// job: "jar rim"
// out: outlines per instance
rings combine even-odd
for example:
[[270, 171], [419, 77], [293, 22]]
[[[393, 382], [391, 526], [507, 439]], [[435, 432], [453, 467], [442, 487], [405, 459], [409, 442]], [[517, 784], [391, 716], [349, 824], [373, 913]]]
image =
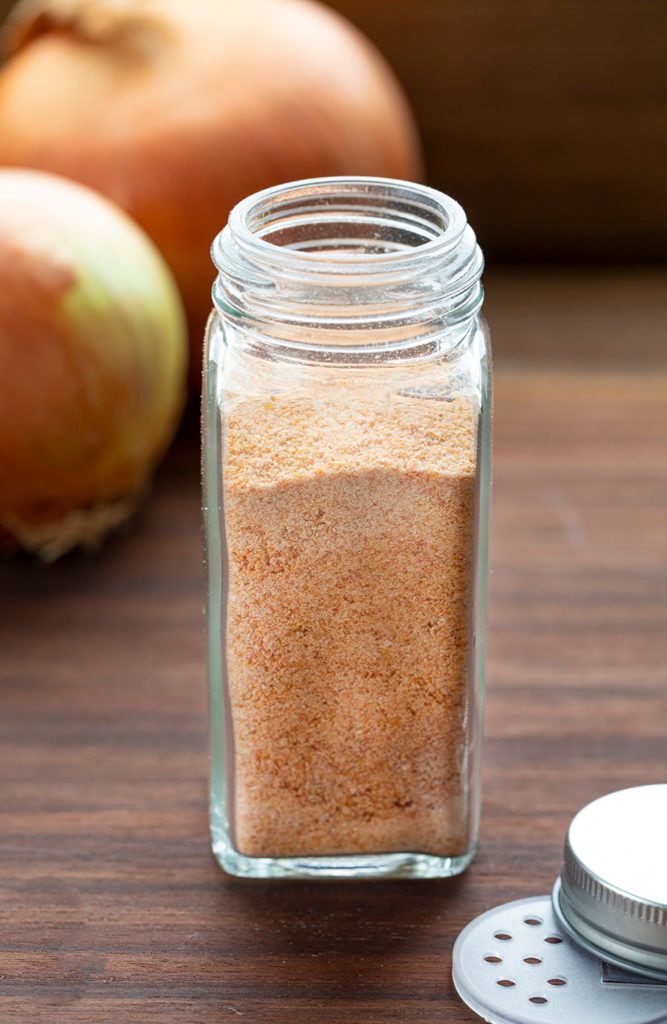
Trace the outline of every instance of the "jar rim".
[[212, 291], [215, 308], [230, 321], [261, 325], [267, 335], [288, 339], [297, 347], [313, 349], [328, 334], [327, 347], [345, 345], [356, 345], [362, 332], [367, 347], [402, 341], [404, 348], [471, 320], [481, 309], [483, 256], [462, 208], [454, 199], [427, 186], [396, 179], [360, 176], [339, 176], [290, 182], [259, 191], [236, 204], [212, 247], [213, 261], [219, 272]]
[[[333, 176], [294, 181], [266, 188], [243, 199], [230, 212], [227, 228], [217, 236], [212, 249], [213, 262], [220, 271], [224, 269], [223, 235], [227, 229], [234, 243], [245, 256], [254, 262], [253, 258], [284, 275], [308, 276], [321, 273], [346, 274], [404, 273], [427, 261], [445, 261], [457, 250], [468, 225], [464, 209], [453, 198], [429, 186], [398, 179], [364, 176]], [[268, 240], [266, 234], [281, 234], [323, 222], [331, 226], [349, 219], [355, 215], [359, 223], [376, 230], [365, 240], [376, 245], [360, 246], [360, 238], [352, 239], [360, 248], [321, 248], [316, 238], [313, 248]], [[416, 240], [390, 245], [389, 233], [401, 230]]]

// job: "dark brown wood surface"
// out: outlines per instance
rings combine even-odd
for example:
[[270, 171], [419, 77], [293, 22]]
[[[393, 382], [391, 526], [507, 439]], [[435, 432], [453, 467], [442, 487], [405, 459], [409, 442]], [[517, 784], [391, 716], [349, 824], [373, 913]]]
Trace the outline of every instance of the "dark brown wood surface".
[[[570, 276], [519, 278], [506, 274], [489, 281], [489, 313], [496, 330], [498, 360], [489, 642], [489, 684], [481, 847], [467, 875], [452, 881], [305, 884], [238, 881], [224, 877], [209, 853], [206, 806], [206, 709], [202, 617], [203, 589], [195, 428], [182, 437], [160, 473], [153, 495], [128, 533], [117, 538], [96, 558], [74, 557], [46, 569], [21, 559], [3, 566], [0, 652], [0, 1023], [5, 1024], [215, 1024], [239, 1020], [252, 1024], [463, 1024], [475, 1019], [456, 998], [449, 980], [454, 936], [472, 916], [503, 901], [548, 891], [559, 866], [560, 847], [569, 817], [584, 803], [609, 789], [667, 779], [667, 528], [667, 373], [663, 367], [621, 365], [623, 332], [630, 347], [664, 335], [664, 321], [648, 279], [611, 277], [591, 306], [590, 291]], [[596, 337], [597, 363], [576, 369], [572, 361]], [[644, 319], [634, 303], [618, 303], [647, 287]], [[604, 335], [616, 338], [613, 363], [603, 361]], [[528, 362], [520, 338], [541, 358]]]

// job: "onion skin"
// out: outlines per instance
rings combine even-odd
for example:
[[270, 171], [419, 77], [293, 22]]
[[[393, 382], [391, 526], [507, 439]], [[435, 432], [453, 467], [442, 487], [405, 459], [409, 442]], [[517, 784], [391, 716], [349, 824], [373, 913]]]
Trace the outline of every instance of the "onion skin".
[[51, 559], [78, 545], [93, 547], [130, 515], [156, 463], [172, 437], [184, 404], [187, 354], [185, 321], [176, 286], [162, 258], [145, 234], [108, 200], [77, 184], [35, 171], [0, 169], [0, 489], [0, 533], [13, 537], [17, 544]]
[[199, 382], [202, 336], [211, 301], [210, 243], [236, 202], [256, 190], [291, 179], [358, 173], [418, 180], [422, 170], [420, 148], [412, 116], [395, 77], [373, 46], [338, 14], [307, 0], [27, 0], [17, 6], [9, 39], [10, 59], [0, 74], [0, 165], [21, 165], [55, 172], [85, 183], [113, 199], [145, 229], [167, 260], [181, 289], [191, 330], [193, 380]]

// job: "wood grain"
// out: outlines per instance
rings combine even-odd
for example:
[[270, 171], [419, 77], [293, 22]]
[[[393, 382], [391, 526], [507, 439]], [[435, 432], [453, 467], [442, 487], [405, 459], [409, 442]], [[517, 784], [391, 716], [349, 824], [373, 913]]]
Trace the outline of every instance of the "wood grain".
[[[240, 1019], [249, 1024], [459, 1024], [475, 1020], [451, 991], [450, 956], [454, 936], [472, 916], [502, 901], [548, 891], [559, 866], [560, 845], [571, 814], [586, 801], [612, 788], [666, 779], [667, 472], [667, 372], [618, 367], [574, 369], [507, 363], [500, 357], [497, 377], [488, 703], [483, 824], [479, 855], [466, 876], [449, 882], [332, 884], [240, 882], [224, 877], [209, 854], [206, 809], [206, 708], [202, 619], [203, 588], [195, 428], [185, 433], [163, 468], [152, 496], [132, 528], [95, 558], [76, 557], [44, 569], [23, 558], [2, 567], [0, 702], [0, 1021], [4, 1024], [209, 1024]], [[499, 311], [521, 292], [520, 279], [491, 282]], [[537, 332], [540, 281], [529, 279], [527, 303]], [[540, 330], [553, 334], [547, 302]], [[499, 319], [499, 350], [510, 322]]]

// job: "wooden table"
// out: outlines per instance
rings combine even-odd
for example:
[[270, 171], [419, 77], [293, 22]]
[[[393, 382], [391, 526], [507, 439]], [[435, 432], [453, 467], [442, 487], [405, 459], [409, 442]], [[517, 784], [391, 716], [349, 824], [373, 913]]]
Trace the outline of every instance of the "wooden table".
[[591, 339], [630, 337], [635, 348], [658, 330], [662, 314], [657, 299], [647, 320], [631, 299], [638, 280], [612, 275], [594, 306], [578, 278], [504, 275], [491, 280], [490, 311], [498, 342], [488, 704], [483, 822], [479, 855], [465, 877], [450, 881], [349, 884], [261, 883], [226, 879], [209, 854], [206, 807], [206, 709], [202, 615], [203, 591], [195, 430], [181, 439], [161, 472], [152, 497], [128, 533], [115, 539], [97, 558], [74, 557], [46, 569], [23, 559], [3, 566], [0, 700], [0, 1021], [4, 1024], [214, 1024], [241, 1019], [248, 1024], [441, 1024], [474, 1020], [451, 989], [450, 956], [454, 936], [471, 917], [502, 901], [548, 891], [559, 866], [561, 842], [570, 816], [585, 802], [613, 788], [667, 779], [666, 611], [667, 373], [659, 368], [628, 369], [619, 359], [578, 370], [566, 366]]

